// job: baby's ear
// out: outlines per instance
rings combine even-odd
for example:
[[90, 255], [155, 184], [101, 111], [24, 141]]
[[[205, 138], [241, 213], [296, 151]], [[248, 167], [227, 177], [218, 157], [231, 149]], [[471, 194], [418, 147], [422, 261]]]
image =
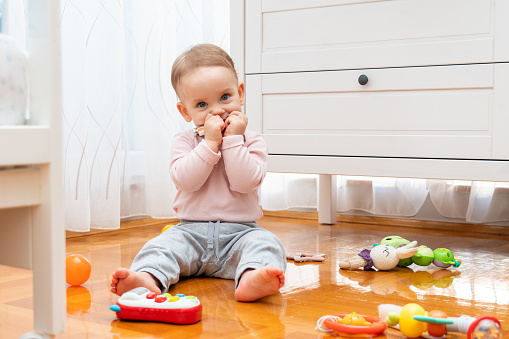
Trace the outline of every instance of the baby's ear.
[[238, 87], [238, 91], [240, 100], [240, 104], [243, 105], [244, 105], [245, 101], [245, 86], [243, 82], [239, 82]]
[[191, 116], [188, 114], [187, 109], [182, 102], [178, 102], [177, 104], [177, 108], [181, 115], [184, 119], [187, 122], [191, 122], [192, 120]]

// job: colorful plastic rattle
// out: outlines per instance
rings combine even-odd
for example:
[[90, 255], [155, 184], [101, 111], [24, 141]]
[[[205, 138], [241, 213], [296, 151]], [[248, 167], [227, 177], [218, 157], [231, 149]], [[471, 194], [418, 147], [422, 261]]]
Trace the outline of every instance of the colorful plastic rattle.
[[467, 334], [467, 339], [501, 339], [502, 334], [500, 322], [497, 318], [490, 316], [482, 316], [477, 318], [464, 315], [457, 317], [448, 317], [446, 313], [438, 310], [426, 311], [419, 305], [414, 303], [409, 303], [402, 307], [395, 305], [385, 304], [379, 305], [379, 316], [385, 319], [388, 326], [397, 327], [407, 338], [417, 338], [427, 331], [430, 336], [437, 337], [441, 337], [449, 332], [459, 332], [463, 334]]

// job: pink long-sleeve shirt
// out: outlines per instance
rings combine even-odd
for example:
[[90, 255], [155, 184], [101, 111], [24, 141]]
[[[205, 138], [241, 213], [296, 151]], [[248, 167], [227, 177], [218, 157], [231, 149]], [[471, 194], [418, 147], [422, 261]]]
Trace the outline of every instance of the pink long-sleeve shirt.
[[173, 206], [178, 218], [182, 220], [242, 222], [251, 222], [260, 219], [263, 215], [259, 202], [257, 190], [263, 182], [267, 169], [267, 149], [265, 141], [261, 135], [252, 131], [246, 131], [244, 135], [236, 135], [224, 137], [222, 145], [218, 153], [213, 152], [207, 145], [203, 138], [195, 136], [191, 130], [176, 135], [173, 145], [170, 168], [170, 173], [177, 190]]

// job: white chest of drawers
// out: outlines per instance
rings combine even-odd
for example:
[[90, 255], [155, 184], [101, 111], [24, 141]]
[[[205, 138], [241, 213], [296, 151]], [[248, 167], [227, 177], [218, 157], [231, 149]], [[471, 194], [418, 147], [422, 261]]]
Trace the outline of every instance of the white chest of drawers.
[[333, 174], [498, 181], [509, 181], [509, 0], [388, 0], [374, 1], [352, 0], [251, 0], [239, 1], [231, 0], [231, 53], [246, 84], [246, 113], [250, 120], [250, 128], [263, 133], [269, 147], [269, 172], [320, 173], [319, 218], [322, 223], [335, 223], [334, 196], [331, 187]]

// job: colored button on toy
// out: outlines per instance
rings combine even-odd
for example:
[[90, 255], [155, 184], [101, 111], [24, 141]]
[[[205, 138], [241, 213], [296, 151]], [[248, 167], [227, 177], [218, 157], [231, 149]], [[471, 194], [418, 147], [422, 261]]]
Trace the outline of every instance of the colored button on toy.
[[154, 301], [158, 303], [161, 303], [166, 301], [167, 299], [167, 297], [163, 295], [155, 297]]
[[181, 298], [178, 296], [172, 296], [168, 298], [168, 302], [175, 302], [179, 300]]
[[149, 292], [148, 294], [147, 292], [146, 298], [149, 299], [154, 299], [157, 295], [157, 294], [153, 292]]

